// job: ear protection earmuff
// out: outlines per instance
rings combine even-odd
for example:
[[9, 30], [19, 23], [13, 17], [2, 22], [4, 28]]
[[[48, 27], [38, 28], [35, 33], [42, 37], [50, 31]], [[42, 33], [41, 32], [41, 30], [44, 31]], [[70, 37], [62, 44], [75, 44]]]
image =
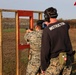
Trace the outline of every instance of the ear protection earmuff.
[[57, 18], [58, 14], [57, 15], [57, 10], [55, 8], [51, 7], [49, 8], [44, 11], [44, 15], [45, 21], [48, 21], [49, 23], [50, 18]]
[[48, 23], [50, 18], [54, 18], [58, 16], [58, 14], [56, 13], [54, 14], [44, 14], [45, 21], [48, 21]]
[[44, 13], [44, 17], [45, 21], [46, 21], [50, 22], [50, 18], [49, 15], [45, 14]]
[[46, 28], [47, 26], [43, 21], [42, 25], [42, 29]]

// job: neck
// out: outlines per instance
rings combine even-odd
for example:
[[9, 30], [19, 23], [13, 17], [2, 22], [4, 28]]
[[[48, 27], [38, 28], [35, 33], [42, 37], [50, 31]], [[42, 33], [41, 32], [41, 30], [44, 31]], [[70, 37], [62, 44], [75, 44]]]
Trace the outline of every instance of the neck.
[[40, 31], [42, 29], [37, 28], [36, 31]]
[[50, 24], [53, 23], [57, 22], [57, 19], [55, 18], [50, 18]]

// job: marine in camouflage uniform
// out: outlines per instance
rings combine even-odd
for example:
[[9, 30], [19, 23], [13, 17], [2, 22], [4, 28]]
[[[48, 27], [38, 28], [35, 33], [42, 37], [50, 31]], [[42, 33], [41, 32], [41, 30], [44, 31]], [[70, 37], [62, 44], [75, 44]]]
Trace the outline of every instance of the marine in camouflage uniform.
[[42, 30], [38, 30], [40, 31], [34, 31], [27, 33], [26, 33], [24, 37], [26, 41], [29, 40], [30, 44], [30, 60], [29, 60], [26, 72], [26, 75], [36, 75], [40, 67], [40, 56], [41, 44]]
[[37, 75], [40, 68], [40, 64], [41, 66], [40, 61], [41, 61], [40, 57], [41, 53], [40, 55], [41, 49], [41, 39], [43, 30], [42, 23], [45, 21], [41, 20], [39, 20], [38, 19], [37, 24], [35, 27], [35, 31], [32, 31], [25, 34], [24, 38], [27, 42], [28, 40], [30, 44], [30, 53], [29, 51], [30, 56], [29, 54], [30, 58], [27, 66], [26, 72], [26, 75]]

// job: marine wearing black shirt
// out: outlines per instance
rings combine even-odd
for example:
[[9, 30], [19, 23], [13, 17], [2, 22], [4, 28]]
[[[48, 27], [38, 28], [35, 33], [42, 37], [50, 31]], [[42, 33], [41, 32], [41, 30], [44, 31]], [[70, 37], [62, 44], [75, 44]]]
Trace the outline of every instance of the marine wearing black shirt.
[[64, 22], [56, 22], [49, 25], [49, 26], [44, 29], [42, 36], [42, 40], [41, 55], [41, 63], [42, 69], [44, 72], [47, 68], [50, 62], [50, 59], [53, 58], [57, 57], [58, 56], [60, 52], [67, 52], [67, 54], [72, 54], [73, 50], [72, 51], [72, 46], [70, 40], [68, 32], [69, 30], [69, 24]]
[[[48, 7], [50, 8], [45, 9], [44, 13], [44, 17], [45, 21], [50, 25], [46, 25], [48, 26], [44, 29], [42, 36], [41, 51], [41, 73], [44, 75], [70, 75], [72, 71], [72, 63], [74, 62], [73, 58], [74, 60], [74, 53], [75, 53], [72, 49], [72, 47], [69, 35], [69, 29], [70, 27], [68, 23], [62, 22], [58, 22], [57, 18], [58, 16], [57, 9], [52, 7]], [[63, 53], [67, 54], [66, 57], [67, 60], [64, 59], [64, 54]], [[64, 64], [60, 63], [63, 61], [61, 60], [62, 58], [64, 62], [62, 63]], [[62, 53], [63, 55], [61, 55]]]

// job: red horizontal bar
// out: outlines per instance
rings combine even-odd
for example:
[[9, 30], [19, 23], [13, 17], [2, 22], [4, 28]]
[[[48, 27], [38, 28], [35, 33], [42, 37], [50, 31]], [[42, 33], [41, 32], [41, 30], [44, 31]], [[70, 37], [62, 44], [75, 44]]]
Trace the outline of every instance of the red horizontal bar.
[[28, 16], [33, 17], [33, 11], [30, 11], [18, 10], [18, 15], [21, 16]]
[[30, 45], [29, 44], [25, 44], [23, 45], [19, 44], [19, 50], [24, 50], [22, 49], [30, 48]]

